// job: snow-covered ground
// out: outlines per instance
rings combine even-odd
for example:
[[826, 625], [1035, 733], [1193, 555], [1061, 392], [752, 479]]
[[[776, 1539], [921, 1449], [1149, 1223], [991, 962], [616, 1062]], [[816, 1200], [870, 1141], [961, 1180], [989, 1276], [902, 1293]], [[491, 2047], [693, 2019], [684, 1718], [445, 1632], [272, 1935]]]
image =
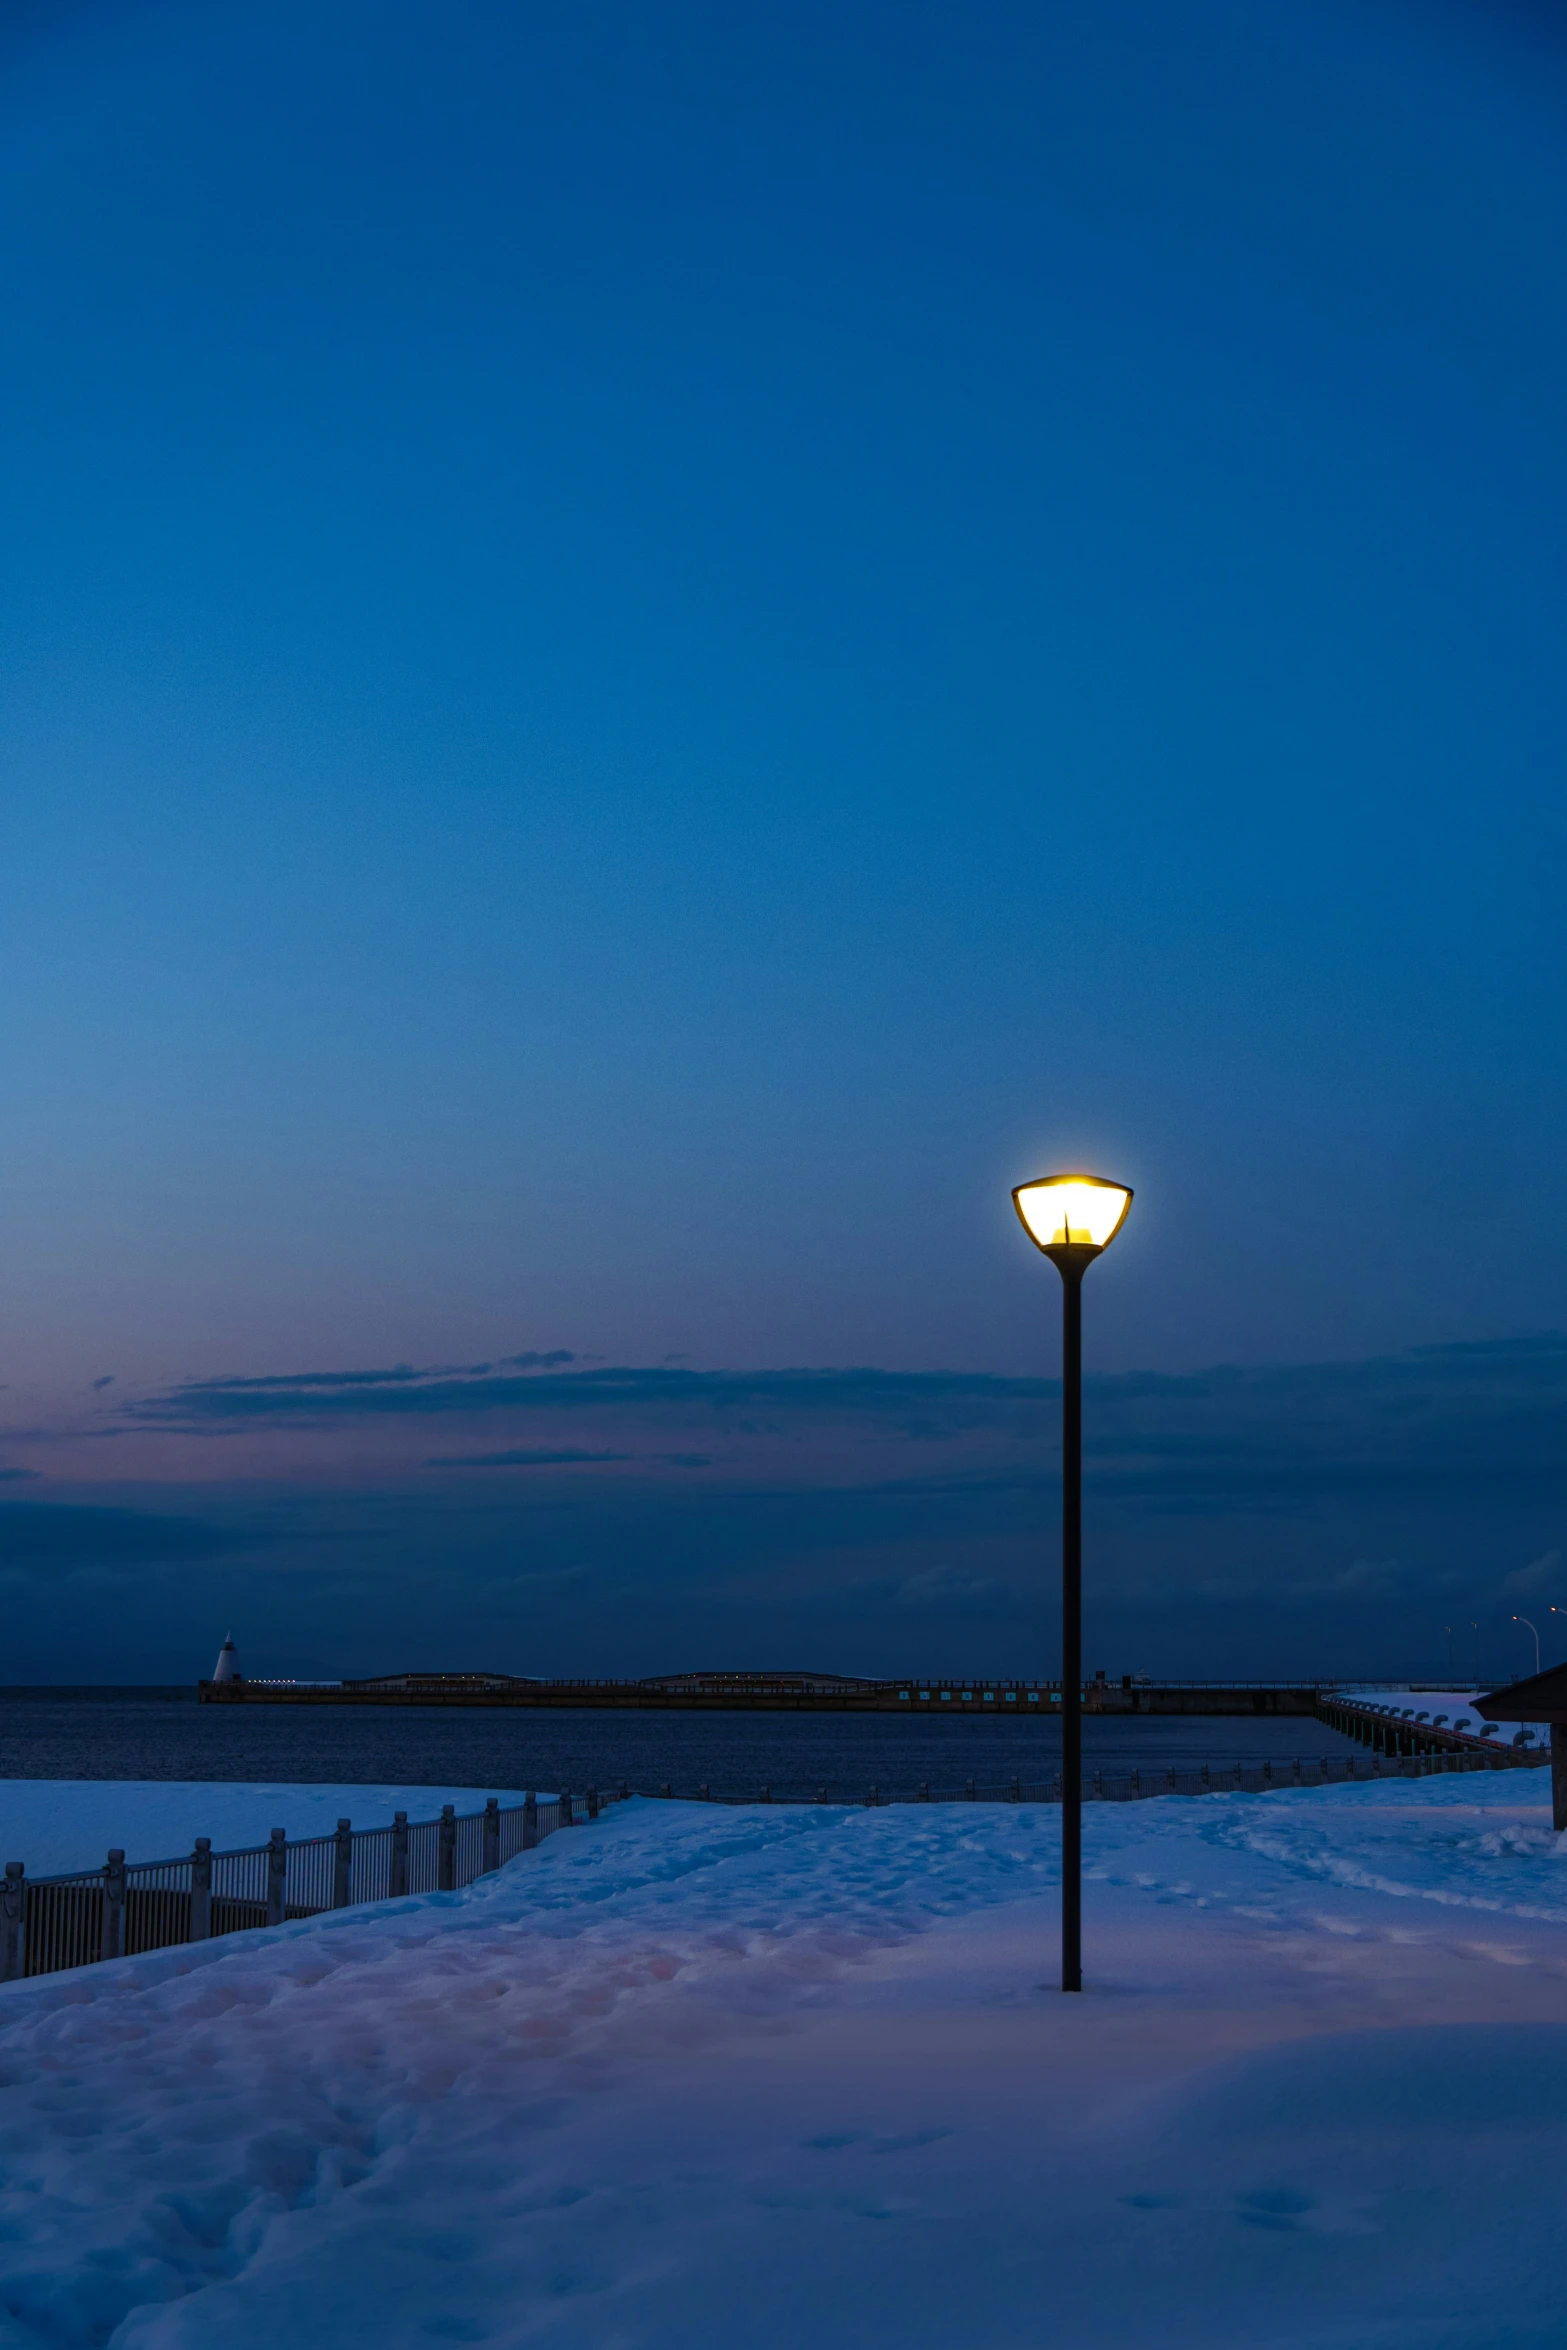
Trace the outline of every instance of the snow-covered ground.
[[110, 1847], [119, 1847], [132, 1863], [188, 1856], [198, 1835], [209, 1836], [214, 1852], [263, 1845], [276, 1825], [291, 1839], [330, 1834], [343, 1816], [357, 1828], [388, 1826], [399, 1808], [414, 1822], [437, 1818], [444, 1803], [452, 1802], [459, 1814], [482, 1810], [490, 1793], [498, 1794], [503, 1805], [523, 1802], [522, 1792], [471, 1788], [271, 1783], [0, 1780], [0, 1860], [21, 1860], [30, 1877], [102, 1866]]
[[460, 1895], [427, 1896], [0, 1991], [0, 2344], [50, 2350], [313, 2350], [467, 2342], [596, 2350], [1022, 2350], [1083, 2341], [1130, 2350], [1560, 2350], [1567, 2190], [1567, 1859], [1548, 1822], [1546, 1773], [1506, 1773], [1089, 1807], [1085, 1995], [1053, 1989], [1060, 1815], [1051, 1807], [941, 1805], [865, 1811], [628, 1803]]

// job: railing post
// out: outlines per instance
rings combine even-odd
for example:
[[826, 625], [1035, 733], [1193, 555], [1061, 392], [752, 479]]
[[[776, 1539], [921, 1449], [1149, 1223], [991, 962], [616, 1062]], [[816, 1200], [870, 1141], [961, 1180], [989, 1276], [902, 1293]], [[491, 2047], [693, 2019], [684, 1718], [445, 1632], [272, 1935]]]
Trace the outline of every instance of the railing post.
[[491, 1796], [486, 1802], [482, 1830], [482, 1873], [492, 1873], [500, 1867], [500, 1819], [498, 1798]]
[[333, 1878], [331, 1905], [334, 1909], [351, 1906], [352, 1897], [353, 1830], [349, 1818], [339, 1818], [336, 1824], [334, 1839]]
[[454, 1804], [448, 1803], [442, 1806], [438, 1839], [437, 1874], [437, 1890], [452, 1891], [456, 1889], [456, 1826]]
[[1019, 1777], [1015, 1774], [1010, 1785], [1009, 1800], [1015, 1804], [1021, 1802], [1021, 1790]]
[[568, 1789], [562, 1789], [558, 1795], [559, 1826], [563, 1828], [571, 1827], [577, 1824], [573, 1814], [573, 1799]]
[[275, 1826], [270, 1832], [267, 1859], [267, 1879], [266, 1922], [269, 1927], [284, 1923], [287, 1854], [285, 1830]]
[[537, 1848], [539, 1839], [536, 1795], [532, 1790], [525, 1794], [523, 1812], [522, 1849], [526, 1851]]
[[210, 1837], [197, 1837], [195, 1841], [191, 1864], [191, 1889], [188, 1939], [193, 1943], [211, 1938], [211, 1906], [212, 1858]]
[[391, 1848], [389, 1898], [406, 1896], [408, 1889], [408, 1826], [406, 1810], [394, 1812]]
[[123, 1956], [125, 1919], [125, 1866], [123, 1849], [111, 1847], [103, 1873], [102, 1919], [100, 1954], [102, 1961]]
[[587, 1791], [587, 1816], [590, 1821], [596, 1820], [599, 1816], [600, 1806], [598, 1787], [590, 1785]]
[[25, 1970], [25, 1896], [24, 1863], [14, 1861], [6, 1863], [4, 1883], [0, 1890], [0, 1980], [9, 1981], [20, 1979]]

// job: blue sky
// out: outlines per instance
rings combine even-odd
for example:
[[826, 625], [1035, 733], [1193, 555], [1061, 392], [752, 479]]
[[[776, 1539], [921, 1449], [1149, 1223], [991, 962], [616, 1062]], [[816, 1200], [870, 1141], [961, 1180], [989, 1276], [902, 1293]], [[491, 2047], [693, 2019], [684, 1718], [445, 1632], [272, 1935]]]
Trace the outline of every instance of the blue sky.
[[[1020, 1241], [1007, 1187], [1052, 1164], [1086, 1162], [1137, 1186], [1133, 1218], [1093, 1280], [1088, 1337], [1104, 1442], [1089, 1630], [1124, 1668], [1430, 1663], [1455, 1609], [1499, 1627], [1565, 1546], [1555, 1331], [1564, 1330], [1561, 567], [1567, 517], [1567, 55], [1548, 12], [1365, 0], [1340, 5], [536, 10], [493, 4], [23, 5], [0, 28], [0, 1464], [0, 1550], [28, 1677], [86, 1670], [60, 1593], [88, 1589], [103, 1673], [186, 1677], [231, 1609], [278, 1669], [442, 1659], [451, 1638], [587, 1671], [796, 1654], [824, 1664], [1049, 1661], [1054, 1277]], [[406, 1367], [419, 1378], [257, 1387]]]

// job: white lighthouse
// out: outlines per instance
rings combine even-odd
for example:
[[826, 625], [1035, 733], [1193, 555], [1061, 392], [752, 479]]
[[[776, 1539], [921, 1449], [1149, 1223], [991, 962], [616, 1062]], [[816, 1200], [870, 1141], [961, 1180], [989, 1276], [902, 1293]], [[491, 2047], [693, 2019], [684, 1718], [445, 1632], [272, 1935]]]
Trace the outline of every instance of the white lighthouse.
[[212, 1676], [212, 1681], [217, 1684], [236, 1682], [243, 1679], [232, 1634], [225, 1636]]

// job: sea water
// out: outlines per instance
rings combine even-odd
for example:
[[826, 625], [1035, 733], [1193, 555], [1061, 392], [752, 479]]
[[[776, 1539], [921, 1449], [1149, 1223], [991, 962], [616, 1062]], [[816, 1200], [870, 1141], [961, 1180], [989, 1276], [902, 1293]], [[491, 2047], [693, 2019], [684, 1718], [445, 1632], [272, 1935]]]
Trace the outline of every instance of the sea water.
[[[634, 1791], [745, 1796], [863, 1798], [872, 1786], [889, 1795], [928, 1786], [934, 1795], [1050, 1781], [1060, 1766], [1059, 1723], [1006, 1717], [907, 1718], [886, 1714], [641, 1711], [581, 1709], [199, 1705], [190, 1689], [33, 1689], [0, 1690], [0, 1778], [175, 1780], [569, 1788], [628, 1785]], [[1084, 1769], [1112, 1772], [1291, 1762], [1353, 1753], [1353, 1743], [1312, 1718], [1084, 1717]]]

